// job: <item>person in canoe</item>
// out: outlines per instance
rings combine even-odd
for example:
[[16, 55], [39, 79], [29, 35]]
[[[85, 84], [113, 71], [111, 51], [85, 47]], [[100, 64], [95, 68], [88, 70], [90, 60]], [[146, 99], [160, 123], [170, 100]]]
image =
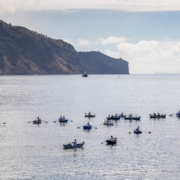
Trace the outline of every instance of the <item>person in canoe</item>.
[[77, 144], [76, 138], [73, 143], [73, 146], [76, 146]]
[[88, 121], [87, 126], [90, 126], [89, 122]]
[[139, 129], [139, 125], [136, 129], [137, 132], [141, 131]]
[[35, 121], [38, 123], [41, 123], [41, 119], [38, 117], [40, 116], [38, 116]]
[[90, 110], [88, 114], [90, 116], [91, 115]]
[[155, 112], [154, 115], [155, 116], [156, 116]]
[[112, 141], [114, 139], [112, 135], [111, 138]]

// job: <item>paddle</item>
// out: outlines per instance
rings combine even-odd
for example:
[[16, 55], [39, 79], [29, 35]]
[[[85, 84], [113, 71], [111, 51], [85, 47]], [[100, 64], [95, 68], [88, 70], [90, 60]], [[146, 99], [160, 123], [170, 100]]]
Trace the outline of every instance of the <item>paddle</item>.
[[91, 126], [96, 129], [98, 128], [93, 126]]
[[105, 141], [100, 143], [103, 144], [105, 142], [107, 141]]
[[49, 122], [42, 120], [40, 121], [43, 121], [47, 123]]
[[34, 119], [33, 121], [26, 122], [29, 123], [35, 121]]
[[76, 128], [79, 128], [84, 127], [82, 126], [78, 127]]

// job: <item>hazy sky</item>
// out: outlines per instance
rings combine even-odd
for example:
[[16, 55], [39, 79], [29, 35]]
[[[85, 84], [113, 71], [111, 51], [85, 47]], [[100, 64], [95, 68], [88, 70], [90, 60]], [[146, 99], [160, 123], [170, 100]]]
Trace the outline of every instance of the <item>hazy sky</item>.
[[172, 73], [180, 73], [180, 0], [107, 0], [55, 0], [0, 0], [0, 19], [13, 25], [20, 25], [44, 34], [55, 39], [62, 39], [72, 44], [77, 51], [100, 51], [112, 57], [118, 58], [122, 58], [128, 61], [131, 74]]

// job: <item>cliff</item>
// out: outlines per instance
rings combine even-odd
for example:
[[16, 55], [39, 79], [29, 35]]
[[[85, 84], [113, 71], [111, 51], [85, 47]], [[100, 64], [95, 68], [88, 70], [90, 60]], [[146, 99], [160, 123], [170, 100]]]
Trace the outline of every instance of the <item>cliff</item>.
[[2, 21], [0, 21], [0, 74], [77, 74], [82, 73], [86, 71], [90, 74], [105, 74], [129, 74], [128, 62], [121, 59], [115, 59], [107, 56], [99, 52], [77, 52], [72, 45], [62, 40], [55, 40], [47, 37], [34, 31], [29, 30], [23, 27], [17, 26], [13, 26]]

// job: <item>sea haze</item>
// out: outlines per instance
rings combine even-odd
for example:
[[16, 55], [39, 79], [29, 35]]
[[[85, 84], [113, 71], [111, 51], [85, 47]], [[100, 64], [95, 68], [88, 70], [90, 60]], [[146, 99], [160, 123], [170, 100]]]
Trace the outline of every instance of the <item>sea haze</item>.
[[[157, 179], [179, 179], [180, 175], [180, 150], [180, 120], [175, 116], [168, 116], [174, 114], [180, 110], [179, 92], [180, 88], [180, 75], [155, 75], [91, 75], [87, 78], [84, 78], [80, 75], [61, 75], [27, 76], [0, 76], [0, 135], [1, 139], [0, 148], [0, 157], [1, 161], [0, 172], [0, 179], [6, 180], [17, 179], [42, 179], [46, 180], [73, 179], [114, 179]], [[141, 115], [141, 121], [129, 121], [122, 119], [116, 122], [113, 127], [108, 127], [101, 125], [103, 120], [110, 114], [119, 114], [123, 112], [125, 114]], [[74, 141], [75, 138], [79, 142], [85, 141], [84, 149], [68, 150], [63, 150], [63, 144]], [[108, 139], [111, 135], [117, 137], [118, 141], [117, 145], [113, 146], [108, 146], [103, 142]], [[148, 114], [155, 113], [167, 114], [166, 119], [150, 119]], [[76, 127], [84, 126], [88, 121], [96, 128], [88, 132]], [[58, 117], [62, 115], [73, 121], [63, 125], [58, 122]], [[37, 125], [28, 122], [33, 120], [38, 116], [49, 123], [44, 123]], [[141, 135], [130, 134], [138, 125], [143, 132]], [[84, 114], [90, 112], [96, 114], [96, 117], [91, 119], [84, 118]]]

